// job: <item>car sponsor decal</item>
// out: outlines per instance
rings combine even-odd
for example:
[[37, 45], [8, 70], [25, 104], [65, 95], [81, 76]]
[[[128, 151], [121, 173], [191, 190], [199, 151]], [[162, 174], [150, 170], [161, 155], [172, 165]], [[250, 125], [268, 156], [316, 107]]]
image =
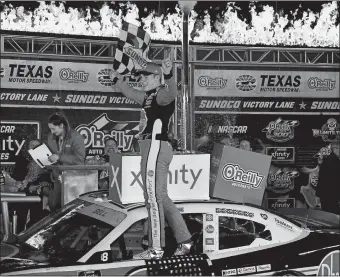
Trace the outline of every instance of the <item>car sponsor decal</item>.
[[322, 261], [318, 269], [317, 276], [340, 276], [340, 251], [338, 250], [336, 250], [326, 255], [324, 259]]
[[252, 267], [248, 267], [238, 268], [237, 271], [238, 274], [248, 274], [256, 272], [256, 267], [254, 266], [250, 266]]
[[207, 225], [205, 229], [207, 233], [211, 234], [212, 233], [214, 232], [214, 226], [210, 225]]
[[294, 231], [293, 227], [289, 224], [287, 223], [282, 220], [275, 218], [275, 221], [276, 225], [290, 231]]
[[222, 275], [225, 276], [241, 275], [254, 273], [257, 272], [263, 272], [271, 270], [271, 264], [266, 264], [262, 265], [254, 266], [238, 268], [222, 270]]
[[230, 276], [237, 275], [237, 269], [230, 269], [228, 270], [222, 270], [222, 275], [225, 276]]
[[271, 270], [271, 264], [263, 264], [265, 265], [260, 265], [256, 266], [257, 273], [258, 272], [268, 271]]
[[220, 208], [216, 208], [216, 213], [225, 213], [234, 215], [238, 215], [252, 218], [253, 216], [254, 218], [254, 213], [240, 210], [232, 209]]
[[263, 219], [266, 220], [268, 219], [268, 215], [266, 214], [260, 213], [262, 214], [260, 214]]
[[91, 270], [87, 271], [84, 271], [78, 272], [78, 276], [92, 276], [90, 277], [94, 276], [92, 277], [97, 276], [102, 276], [101, 271], [99, 270]]
[[213, 221], [213, 215], [211, 214], [206, 214], [206, 221]]
[[205, 240], [205, 244], [208, 245], [214, 245], [214, 238], [206, 238]]

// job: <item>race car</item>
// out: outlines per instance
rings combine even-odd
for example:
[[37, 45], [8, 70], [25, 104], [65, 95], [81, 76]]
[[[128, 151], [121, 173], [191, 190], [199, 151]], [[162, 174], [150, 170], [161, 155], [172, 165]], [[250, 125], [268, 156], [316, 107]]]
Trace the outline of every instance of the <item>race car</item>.
[[[176, 242], [170, 229], [166, 226], [166, 244], [165, 255], [162, 260], [132, 260], [133, 255], [146, 249], [142, 241], [147, 233], [147, 212], [144, 203], [121, 205], [108, 199], [108, 191], [97, 191], [84, 194], [21, 233], [7, 238], [1, 245], [1, 260], [0, 271], [1, 275], [49, 276], [86, 276], [179, 275], [274, 275], [278, 276], [297, 275], [316, 275], [320, 268], [329, 270], [328, 274], [339, 272], [339, 263], [334, 262], [339, 258], [340, 243], [339, 224], [339, 216], [324, 213], [317, 220], [301, 214], [285, 215], [256, 206], [213, 199], [209, 200], [175, 202], [193, 236], [194, 245], [189, 255], [174, 257]], [[320, 267], [321, 263], [328, 262], [330, 258], [333, 262], [328, 267]], [[320, 228], [325, 225], [327, 229]], [[332, 257], [326, 257], [331, 253]]]

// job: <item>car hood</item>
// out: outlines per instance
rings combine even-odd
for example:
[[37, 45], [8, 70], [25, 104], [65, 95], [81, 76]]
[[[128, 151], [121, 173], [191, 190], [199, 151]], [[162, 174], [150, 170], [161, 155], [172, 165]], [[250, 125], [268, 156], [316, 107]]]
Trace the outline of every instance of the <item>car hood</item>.
[[302, 226], [309, 229], [314, 230], [332, 231], [335, 232], [339, 231], [340, 227], [340, 216], [338, 215], [322, 211], [310, 209], [294, 208], [284, 208], [276, 210], [276, 212], [283, 215], [296, 222]]

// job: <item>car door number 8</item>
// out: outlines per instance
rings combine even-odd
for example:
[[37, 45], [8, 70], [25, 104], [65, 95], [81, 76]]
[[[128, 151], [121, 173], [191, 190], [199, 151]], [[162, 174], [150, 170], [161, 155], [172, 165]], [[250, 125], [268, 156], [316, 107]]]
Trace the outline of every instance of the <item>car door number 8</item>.
[[108, 254], [109, 253], [105, 252], [101, 254], [101, 261], [105, 262], [108, 261]]

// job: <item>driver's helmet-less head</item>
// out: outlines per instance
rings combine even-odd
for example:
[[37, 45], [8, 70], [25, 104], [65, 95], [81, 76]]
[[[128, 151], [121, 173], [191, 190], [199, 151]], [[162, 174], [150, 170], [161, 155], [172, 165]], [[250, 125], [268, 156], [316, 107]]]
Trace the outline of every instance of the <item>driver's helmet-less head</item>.
[[164, 85], [164, 74], [161, 65], [156, 64], [151, 62], [148, 62], [146, 68], [136, 71], [133, 75], [139, 77], [139, 81], [144, 84], [143, 85], [143, 86], [135, 89], [137, 89], [143, 91], [150, 91]]

